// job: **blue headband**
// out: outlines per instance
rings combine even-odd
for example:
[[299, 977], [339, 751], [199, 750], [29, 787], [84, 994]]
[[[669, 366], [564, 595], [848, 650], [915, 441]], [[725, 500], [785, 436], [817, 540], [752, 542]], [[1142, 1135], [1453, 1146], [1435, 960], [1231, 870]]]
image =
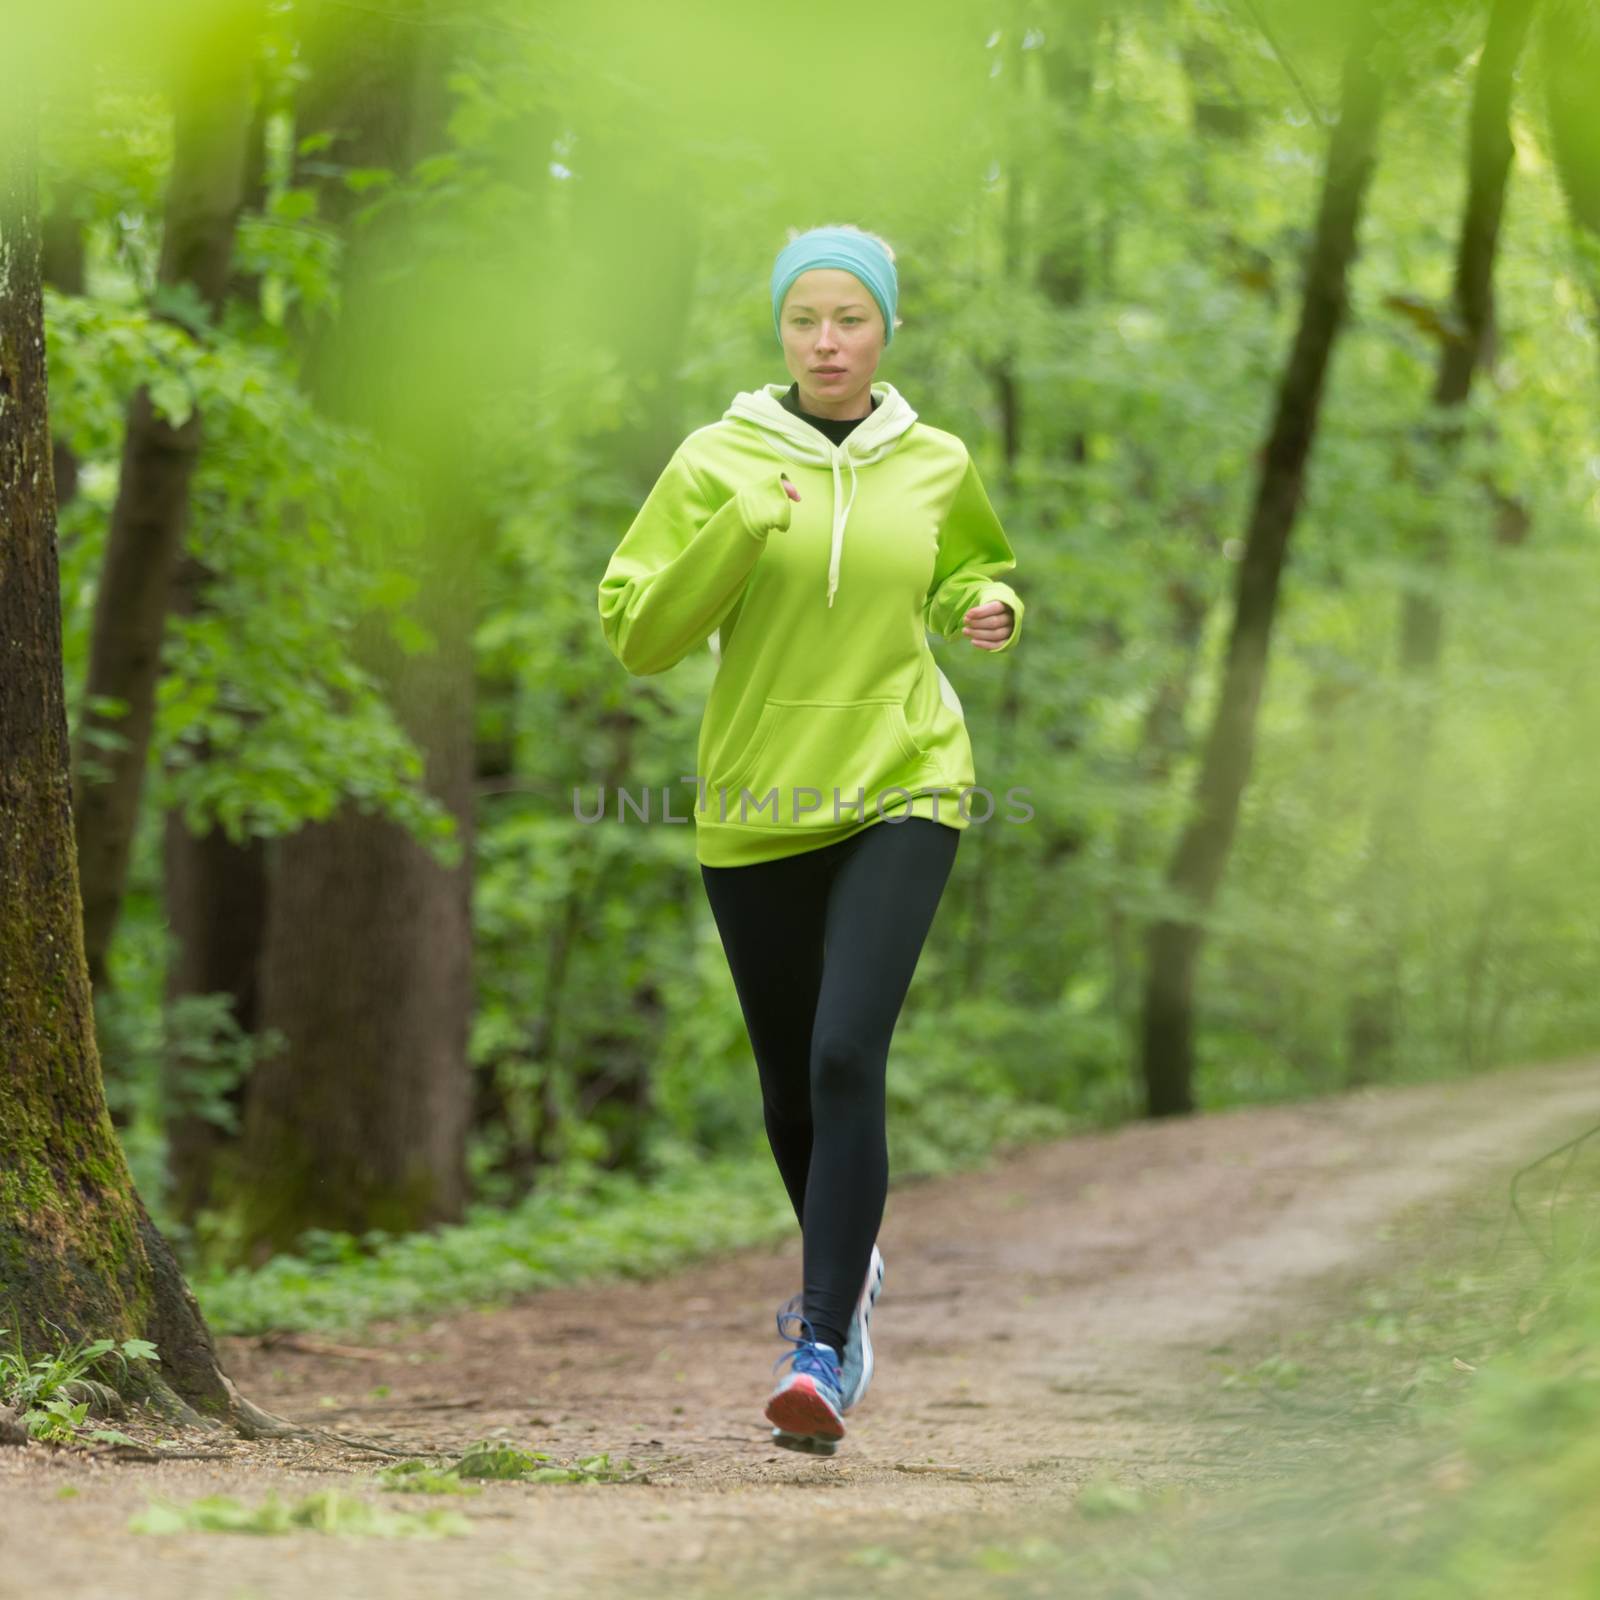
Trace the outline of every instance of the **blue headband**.
[[771, 286], [774, 327], [782, 344], [780, 312], [786, 294], [798, 276], [814, 267], [838, 267], [853, 273], [871, 293], [883, 315], [886, 346], [892, 341], [898, 290], [897, 273], [893, 262], [879, 242], [848, 229], [821, 226], [796, 237], [778, 254], [772, 271]]

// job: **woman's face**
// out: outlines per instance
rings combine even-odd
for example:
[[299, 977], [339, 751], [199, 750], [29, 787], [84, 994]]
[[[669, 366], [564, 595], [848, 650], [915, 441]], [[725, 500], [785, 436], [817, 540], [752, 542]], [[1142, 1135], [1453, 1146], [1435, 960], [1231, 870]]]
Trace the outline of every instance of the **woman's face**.
[[843, 418], [866, 415], [871, 409], [870, 386], [886, 341], [882, 314], [874, 298], [857, 277], [843, 268], [820, 267], [806, 270], [790, 285], [780, 312], [780, 326], [786, 366], [798, 386], [801, 407], [816, 414]]

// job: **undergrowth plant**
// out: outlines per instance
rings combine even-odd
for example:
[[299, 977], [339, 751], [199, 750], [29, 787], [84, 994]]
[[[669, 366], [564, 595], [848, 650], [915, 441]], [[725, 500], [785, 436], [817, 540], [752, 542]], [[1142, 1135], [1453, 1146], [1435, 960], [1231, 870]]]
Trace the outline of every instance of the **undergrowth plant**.
[[57, 1352], [29, 1358], [23, 1347], [20, 1331], [0, 1327], [0, 1337], [12, 1334], [11, 1349], [0, 1348], [0, 1404], [19, 1412], [19, 1421], [33, 1438], [65, 1444], [83, 1440], [134, 1444], [138, 1442], [118, 1430], [98, 1427], [85, 1429], [90, 1410], [114, 1404], [118, 1390], [90, 1374], [113, 1358], [126, 1370], [130, 1361], [160, 1361], [154, 1343], [138, 1338], [115, 1341], [108, 1339], [80, 1340]]

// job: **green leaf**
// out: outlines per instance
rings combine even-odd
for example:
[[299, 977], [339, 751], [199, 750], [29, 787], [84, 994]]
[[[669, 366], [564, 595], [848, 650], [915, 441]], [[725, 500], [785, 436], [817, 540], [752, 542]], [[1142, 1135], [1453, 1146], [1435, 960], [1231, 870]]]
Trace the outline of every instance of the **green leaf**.
[[164, 372], [150, 381], [148, 386], [151, 400], [156, 411], [174, 428], [179, 428], [189, 420], [194, 410], [194, 398], [192, 389], [186, 378], [179, 374]]
[[353, 192], [360, 193], [394, 183], [395, 175], [392, 170], [380, 167], [350, 168], [344, 174], [344, 185]]

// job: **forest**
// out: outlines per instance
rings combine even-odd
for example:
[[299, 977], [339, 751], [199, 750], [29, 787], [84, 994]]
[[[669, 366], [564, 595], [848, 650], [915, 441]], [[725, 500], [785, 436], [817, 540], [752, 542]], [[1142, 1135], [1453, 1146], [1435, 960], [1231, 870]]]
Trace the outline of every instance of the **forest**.
[[[1026, 636], [998, 658], [935, 639], [988, 789], [1025, 791], [1029, 810], [969, 828], [895, 1033], [886, 1089], [894, 1197], [1100, 1135], [1186, 1139], [1216, 1113], [1290, 1117], [1305, 1102], [1473, 1093], [1520, 1064], [1577, 1060], [1600, 1035], [1600, 10], [1589, 0], [943, 0], [772, 13], [715, 0], [668, 6], [521, 0], [164, 0], [138, 7], [20, 6], [0, 57], [0, 1338], [20, 1370], [63, 1337], [163, 1352], [101, 1377], [178, 1428], [209, 1418], [269, 1438], [291, 1408], [220, 1339], [353, 1338], [366, 1326], [598, 1281], [641, 1280], [796, 1236], [769, 1152], [747, 1028], [696, 868], [694, 830], [585, 810], [621, 788], [679, 806], [717, 659], [702, 648], [665, 673], [624, 672], [601, 634], [595, 585], [681, 439], [784, 370], [767, 306], [769, 268], [789, 229], [854, 222], [893, 243], [903, 322], [879, 369], [929, 423], [966, 441], [1015, 554]], [[1581, 1130], [1565, 1110], [1503, 1153], [1507, 1172]], [[85, 1422], [34, 1411], [36, 1439], [80, 1438]]]

